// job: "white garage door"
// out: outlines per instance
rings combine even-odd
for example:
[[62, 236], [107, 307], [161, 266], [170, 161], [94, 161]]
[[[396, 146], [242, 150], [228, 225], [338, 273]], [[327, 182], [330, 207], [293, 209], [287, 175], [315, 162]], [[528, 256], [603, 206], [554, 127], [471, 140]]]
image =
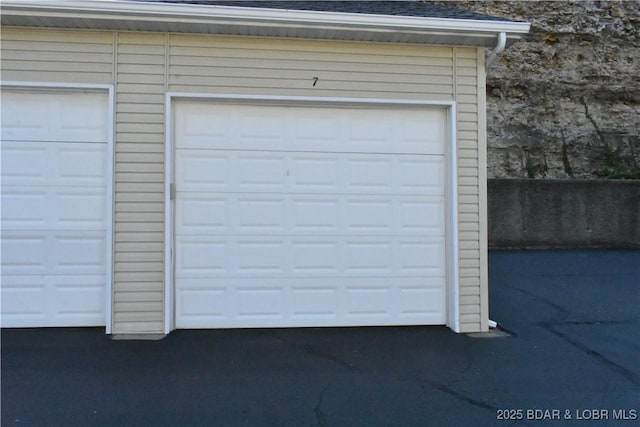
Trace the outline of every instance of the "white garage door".
[[107, 261], [107, 208], [108, 96], [102, 93], [18, 92], [2, 90], [2, 248], [1, 260], [2, 276], [2, 327], [89, 326], [105, 325]]
[[439, 109], [294, 106], [274, 105], [247, 105], [178, 101], [174, 109], [176, 203], [175, 243], [176, 328], [393, 325], [446, 323], [445, 149], [446, 133], [446, 111]]

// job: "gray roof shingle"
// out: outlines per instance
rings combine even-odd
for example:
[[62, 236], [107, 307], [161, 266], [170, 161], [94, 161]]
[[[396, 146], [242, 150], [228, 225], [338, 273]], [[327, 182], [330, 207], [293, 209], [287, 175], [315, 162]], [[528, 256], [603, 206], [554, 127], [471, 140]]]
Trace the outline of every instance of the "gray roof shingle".
[[375, 1], [304, 1], [300, 0], [280, 1], [270, 1], [266, 0], [260, 1], [228, 1], [222, 0], [218, 1], [178, 0], [152, 0], [153, 2], [209, 5], [275, 9], [317, 11], [382, 15], [408, 16], [438, 18], [511, 22], [507, 19], [468, 11], [452, 7], [437, 5], [424, 1], [417, 0]]

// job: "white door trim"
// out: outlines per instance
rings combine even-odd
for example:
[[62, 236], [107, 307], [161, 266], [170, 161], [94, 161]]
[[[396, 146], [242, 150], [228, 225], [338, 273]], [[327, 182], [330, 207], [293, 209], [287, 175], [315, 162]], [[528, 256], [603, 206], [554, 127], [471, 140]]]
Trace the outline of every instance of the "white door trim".
[[447, 108], [448, 118], [448, 136], [447, 153], [448, 159], [446, 207], [448, 220], [446, 228], [448, 255], [447, 264], [447, 326], [456, 332], [460, 332], [459, 311], [458, 238], [457, 192], [456, 109], [455, 101], [428, 101], [395, 99], [287, 96], [228, 94], [210, 94], [178, 92], [167, 92], [165, 96], [165, 125], [166, 135], [165, 158], [165, 315], [164, 333], [169, 334], [175, 327], [174, 249], [174, 217], [175, 213], [173, 195], [175, 181], [173, 163], [174, 144], [173, 137], [173, 101], [177, 99], [190, 100], [206, 99], [232, 103], [272, 103], [325, 105], [336, 104], [341, 106], [350, 105], [391, 106], [438, 107]]
[[66, 89], [76, 91], [86, 90], [102, 92], [107, 92], [108, 96], [107, 138], [107, 156], [108, 160], [106, 174], [107, 172], [106, 217], [107, 232], [106, 245], [106, 266], [105, 325], [105, 333], [110, 335], [112, 330], [113, 260], [113, 252], [114, 224], [113, 226], [114, 210], [114, 142], [115, 138], [114, 131], [115, 107], [114, 86], [110, 84], [83, 84], [51, 82], [0, 81], [0, 88], [22, 89], [36, 91], [42, 91], [55, 89], [62, 90]]

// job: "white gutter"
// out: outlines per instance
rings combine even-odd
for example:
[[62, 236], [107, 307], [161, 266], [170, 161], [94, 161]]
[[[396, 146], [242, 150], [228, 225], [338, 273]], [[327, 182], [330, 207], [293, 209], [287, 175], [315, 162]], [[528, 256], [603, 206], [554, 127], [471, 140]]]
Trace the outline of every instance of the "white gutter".
[[441, 35], [456, 34], [464, 34], [485, 38], [498, 32], [510, 33], [513, 39], [529, 32], [529, 23], [504, 21], [432, 18], [427, 17], [380, 15], [299, 10], [289, 10], [190, 4], [129, 1], [94, 0], [4, 0], [0, 5], [3, 23], [11, 25], [12, 17], [84, 19], [101, 20], [118, 20], [148, 22], [230, 25], [309, 29], [366, 31], [380, 33], [391, 33], [398, 32], [418, 34], [424, 33]]
[[498, 35], [498, 39], [497, 43], [495, 47], [491, 52], [486, 60], [485, 65], [485, 69], [488, 69], [493, 63], [497, 59], [497, 55], [504, 51], [506, 45], [507, 37], [505, 32], [500, 32]]

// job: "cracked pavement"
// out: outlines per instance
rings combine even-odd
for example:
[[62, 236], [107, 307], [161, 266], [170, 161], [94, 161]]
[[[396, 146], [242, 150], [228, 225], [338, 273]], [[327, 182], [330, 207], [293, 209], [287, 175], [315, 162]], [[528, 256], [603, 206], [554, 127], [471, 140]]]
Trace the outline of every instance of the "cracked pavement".
[[[454, 333], [443, 327], [332, 328], [175, 331], [161, 341], [112, 341], [97, 328], [2, 330], [1, 345], [2, 426], [396, 426], [591, 425], [604, 426], [637, 425], [638, 420], [613, 420], [613, 410], [640, 410], [640, 251], [592, 250], [588, 251], [524, 251], [490, 252], [490, 314], [511, 336], [486, 338]], [[571, 410], [573, 421], [525, 419], [497, 420], [498, 414], [505, 409]], [[575, 411], [608, 409], [608, 419], [576, 421]]]

